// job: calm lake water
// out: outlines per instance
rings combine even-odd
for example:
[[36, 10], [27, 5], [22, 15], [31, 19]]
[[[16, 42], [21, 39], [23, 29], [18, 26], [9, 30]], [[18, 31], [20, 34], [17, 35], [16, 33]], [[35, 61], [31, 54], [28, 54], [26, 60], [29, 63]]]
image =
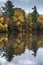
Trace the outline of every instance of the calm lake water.
[[0, 34], [0, 65], [43, 65], [43, 34], [31, 34], [33, 33], [28, 34], [22, 33], [24, 34], [21, 33], [13, 35], [15, 34], [9, 34], [5, 33], [7, 34]]

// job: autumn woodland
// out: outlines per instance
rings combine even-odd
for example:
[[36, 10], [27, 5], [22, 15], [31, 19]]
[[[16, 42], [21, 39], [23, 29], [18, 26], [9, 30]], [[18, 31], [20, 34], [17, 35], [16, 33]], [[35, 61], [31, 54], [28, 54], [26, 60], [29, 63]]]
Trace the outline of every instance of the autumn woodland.
[[[39, 32], [43, 31], [43, 15], [39, 14], [37, 10], [37, 7], [36, 6], [32, 7], [32, 12], [27, 14], [28, 13], [24, 12], [26, 11], [21, 8], [15, 7], [12, 2], [13, 1], [8, 0], [4, 5], [6, 5], [4, 7], [2, 6], [0, 10], [0, 32], [30, 32], [35, 31]], [[29, 8], [28, 7], [28, 9], [29, 9]]]

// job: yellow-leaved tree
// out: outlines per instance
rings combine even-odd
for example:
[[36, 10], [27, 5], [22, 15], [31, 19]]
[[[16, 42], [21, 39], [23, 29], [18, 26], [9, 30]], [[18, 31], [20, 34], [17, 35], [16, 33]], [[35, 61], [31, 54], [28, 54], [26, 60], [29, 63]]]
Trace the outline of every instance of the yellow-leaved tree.
[[26, 16], [24, 10], [23, 10], [20, 8], [15, 8], [14, 11], [14, 20], [17, 26], [20, 28], [20, 27], [25, 28], [26, 22]]

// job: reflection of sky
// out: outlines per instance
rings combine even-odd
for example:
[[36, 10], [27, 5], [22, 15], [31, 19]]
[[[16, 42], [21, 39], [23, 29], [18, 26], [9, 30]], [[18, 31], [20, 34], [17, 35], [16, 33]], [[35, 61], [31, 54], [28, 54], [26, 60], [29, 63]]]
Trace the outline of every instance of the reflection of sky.
[[43, 48], [39, 48], [37, 52], [37, 54], [35, 58], [32, 54], [34, 53], [31, 51], [30, 52], [27, 48], [25, 51], [22, 55], [20, 55], [13, 57], [12, 61], [10, 62], [6, 61], [5, 57], [2, 58], [0, 55], [0, 65], [43, 65]]

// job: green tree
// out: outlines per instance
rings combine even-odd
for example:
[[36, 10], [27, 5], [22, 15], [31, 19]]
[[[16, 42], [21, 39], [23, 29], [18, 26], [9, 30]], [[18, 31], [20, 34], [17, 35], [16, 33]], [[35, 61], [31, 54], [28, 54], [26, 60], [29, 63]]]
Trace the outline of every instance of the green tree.
[[33, 25], [32, 23], [32, 29], [37, 29], [38, 23], [38, 14], [36, 6], [33, 6], [35, 7], [31, 9], [33, 9], [32, 16], [32, 21]]
[[32, 20], [33, 24], [35, 22], [37, 22], [38, 14], [36, 6], [33, 6], [35, 7], [31, 9], [33, 9], [32, 16]]
[[[9, 32], [11, 28], [11, 24], [13, 24], [13, 20], [14, 12], [14, 6], [12, 2], [13, 1], [8, 0], [5, 4], [5, 7], [2, 7], [3, 11], [3, 14], [5, 18], [6, 23], [7, 22], [8, 22], [8, 30]], [[6, 18], [7, 20], [6, 22]]]
[[12, 20], [13, 19], [14, 11], [14, 6], [12, 2], [13, 1], [8, 0], [5, 4], [5, 7], [2, 7], [3, 11], [3, 15], [6, 17], [10, 18]]

